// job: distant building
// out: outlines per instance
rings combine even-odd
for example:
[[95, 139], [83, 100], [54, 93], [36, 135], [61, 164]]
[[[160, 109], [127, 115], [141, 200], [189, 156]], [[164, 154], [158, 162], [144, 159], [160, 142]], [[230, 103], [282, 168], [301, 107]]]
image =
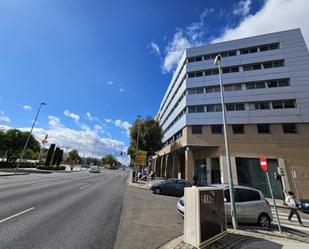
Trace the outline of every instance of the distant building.
[[183, 178], [192, 182], [193, 176], [197, 176], [199, 184], [227, 183], [227, 172], [222, 125], [222, 119], [218, 73], [218, 68], [214, 64], [214, 57], [220, 53], [222, 57], [222, 76], [227, 114], [228, 135], [230, 141], [231, 161], [234, 184], [248, 185], [260, 189], [267, 197], [269, 194], [265, 174], [259, 167], [259, 158], [262, 154], [267, 157], [270, 168], [271, 180], [276, 198], [283, 198], [281, 183], [273, 175], [279, 170], [283, 171], [282, 182], [286, 190], [294, 189], [291, 173], [292, 169], [296, 171], [300, 196], [309, 199], [309, 54], [302, 34], [299, 29], [285, 31], [186, 49], [162, 101], [157, 117], [164, 132], [163, 146], [153, 161], [153, 167], [158, 176]]

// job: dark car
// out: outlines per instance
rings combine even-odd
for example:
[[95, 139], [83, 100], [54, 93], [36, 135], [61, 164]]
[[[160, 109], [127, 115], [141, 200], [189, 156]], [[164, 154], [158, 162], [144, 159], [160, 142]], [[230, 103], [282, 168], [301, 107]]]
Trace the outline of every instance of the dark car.
[[309, 200], [307, 199], [308, 200], [301, 199], [300, 202], [300, 210], [306, 213], [309, 213]]
[[161, 181], [154, 184], [151, 188], [152, 191], [156, 194], [163, 194], [176, 196], [180, 196], [184, 195], [184, 189], [185, 187], [189, 187], [193, 186], [187, 181], [182, 179], [180, 179], [171, 178], [164, 181]]

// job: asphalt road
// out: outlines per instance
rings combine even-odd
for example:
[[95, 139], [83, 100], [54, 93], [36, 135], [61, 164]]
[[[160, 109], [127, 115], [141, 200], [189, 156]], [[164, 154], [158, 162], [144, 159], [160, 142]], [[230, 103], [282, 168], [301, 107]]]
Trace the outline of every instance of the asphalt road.
[[126, 187], [125, 182], [127, 178], [128, 172], [120, 170], [115, 171], [107, 170], [99, 174], [91, 174], [87, 172], [69, 173], [39, 174], [20, 176], [0, 177], [0, 249], [17, 249], [21, 248], [26, 249], [54, 249], [58, 248], [65, 249], [70, 248], [79, 249], [113, 248], [117, 233], [122, 207], [124, 191]]

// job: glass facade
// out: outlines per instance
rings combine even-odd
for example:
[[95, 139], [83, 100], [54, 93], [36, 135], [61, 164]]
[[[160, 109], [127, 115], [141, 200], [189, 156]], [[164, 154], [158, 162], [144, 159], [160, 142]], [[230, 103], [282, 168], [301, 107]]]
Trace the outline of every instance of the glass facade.
[[[271, 198], [271, 196], [267, 179], [266, 173], [261, 169], [260, 164], [259, 158], [236, 158], [236, 164], [238, 180], [238, 185], [244, 185], [252, 187], [258, 189], [263, 193], [266, 198]], [[278, 160], [274, 159], [268, 159], [269, 175], [274, 197], [278, 199], [284, 199], [284, 195], [281, 184], [278, 180], [275, 179], [275, 173], [278, 167]]]

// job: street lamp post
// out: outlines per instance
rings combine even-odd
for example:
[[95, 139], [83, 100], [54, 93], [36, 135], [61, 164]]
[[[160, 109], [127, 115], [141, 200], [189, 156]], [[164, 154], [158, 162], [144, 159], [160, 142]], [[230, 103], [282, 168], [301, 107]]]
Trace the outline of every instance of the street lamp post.
[[34, 127], [40, 111], [42, 106], [45, 105], [46, 105], [46, 103], [42, 103], [44, 102], [40, 103], [39, 108], [37, 112], [34, 120], [30, 131], [27, 138], [26, 142], [20, 155], [20, 157], [17, 165], [15, 169], [15, 174], [17, 173], [20, 166], [21, 162], [23, 158], [29, 141]]
[[237, 224], [236, 211], [234, 193], [233, 183], [231, 166], [230, 155], [228, 138], [227, 134], [226, 121], [226, 112], [224, 100], [224, 97], [221, 73], [221, 54], [218, 54], [215, 59], [214, 64], [218, 66], [219, 74], [220, 92], [221, 98], [222, 118], [223, 121], [224, 139], [225, 144], [226, 160], [228, 172], [228, 175], [229, 189], [231, 205], [231, 211], [232, 223], [235, 230], [237, 229]]

